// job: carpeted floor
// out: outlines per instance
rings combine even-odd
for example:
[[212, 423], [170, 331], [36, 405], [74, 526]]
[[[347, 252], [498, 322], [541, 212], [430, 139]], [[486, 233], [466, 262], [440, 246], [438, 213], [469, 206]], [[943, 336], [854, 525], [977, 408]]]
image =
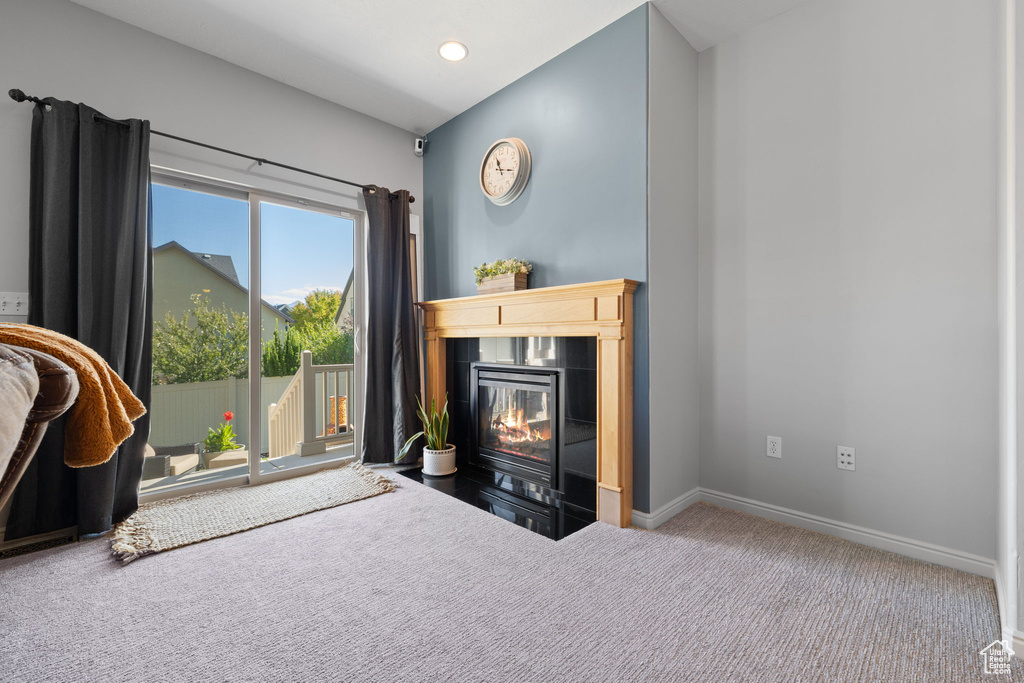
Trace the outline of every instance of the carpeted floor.
[[984, 676], [979, 651], [999, 635], [992, 581], [709, 505], [697, 504], [654, 532], [595, 524], [556, 543], [419, 484], [404, 481], [396, 492], [119, 565], [110, 558], [104, 539], [0, 561], [0, 679], [7, 681], [444, 681], [919, 681], [1024, 680], [1019, 662], [1013, 676]]

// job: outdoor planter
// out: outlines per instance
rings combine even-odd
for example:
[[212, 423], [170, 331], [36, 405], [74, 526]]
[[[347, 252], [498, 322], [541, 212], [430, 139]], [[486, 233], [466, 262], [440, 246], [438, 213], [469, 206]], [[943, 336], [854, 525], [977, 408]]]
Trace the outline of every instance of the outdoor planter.
[[174, 446], [154, 446], [147, 444], [145, 448], [145, 456], [143, 462], [143, 480], [170, 476], [176, 476], [194, 471], [199, 466], [202, 449], [202, 443], [190, 443]]
[[203, 452], [202, 459], [205, 469], [212, 469], [235, 466], [248, 463], [248, 451], [245, 448], [226, 451], [221, 451]]
[[454, 445], [448, 444], [448, 448], [441, 450], [433, 450], [425, 447], [423, 450], [423, 463], [422, 474], [430, 476], [443, 476], [455, 473], [457, 469], [456, 464], [456, 449]]
[[497, 275], [485, 278], [477, 284], [478, 294], [486, 294], [518, 291], [527, 289], [527, 281], [529, 273], [520, 272]]
[[243, 444], [238, 444], [235, 440], [235, 436], [231, 422], [234, 418], [234, 412], [229, 410], [223, 413], [224, 422], [216, 429], [210, 427], [207, 437], [203, 443], [204, 451], [201, 457], [204, 469], [213, 469], [248, 464], [248, 454]]

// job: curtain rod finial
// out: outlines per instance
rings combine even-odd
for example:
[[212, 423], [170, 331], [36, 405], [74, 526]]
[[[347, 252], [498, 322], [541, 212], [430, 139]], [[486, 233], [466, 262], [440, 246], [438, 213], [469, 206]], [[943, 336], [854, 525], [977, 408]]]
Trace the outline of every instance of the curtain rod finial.
[[26, 101], [27, 97], [23, 91], [19, 89], [10, 89], [8, 92], [9, 97], [13, 100], [20, 103]]

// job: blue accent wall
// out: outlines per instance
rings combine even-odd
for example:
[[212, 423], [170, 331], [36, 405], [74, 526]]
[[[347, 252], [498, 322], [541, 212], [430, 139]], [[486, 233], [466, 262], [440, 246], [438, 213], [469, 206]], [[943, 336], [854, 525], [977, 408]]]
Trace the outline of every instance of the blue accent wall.
[[[425, 286], [428, 299], [467, 296], [477, 293], [471, 269], [482, 262], [515, 256], [534, 263], [531, 288], [621, 278], [647, 281], [647, 118], [648, 10], [645, 4], [428, 134], [424, 163]], [[644, 284], [637, 290], [635, 310], [634, 509], [649, 513], [649, 358], [647, 290]], [[497, 138], [520, 137], [531, 149], [533, 167], [528, 187], [512, 205], [495, 207], [480, 191], [478, 174], [483, 153]]]

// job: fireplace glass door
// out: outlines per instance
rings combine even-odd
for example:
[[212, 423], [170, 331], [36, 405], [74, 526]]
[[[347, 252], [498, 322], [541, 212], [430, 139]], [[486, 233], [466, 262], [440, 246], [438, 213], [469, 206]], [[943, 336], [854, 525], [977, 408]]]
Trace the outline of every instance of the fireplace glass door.
[[544, 371], [534, 372], [474, 367], [475, 402], [478, 424], [475, 459], [485, 466], [526, 478], [548, 486], [554, 485], [557, 458], [558, 438], [557, 372]]

